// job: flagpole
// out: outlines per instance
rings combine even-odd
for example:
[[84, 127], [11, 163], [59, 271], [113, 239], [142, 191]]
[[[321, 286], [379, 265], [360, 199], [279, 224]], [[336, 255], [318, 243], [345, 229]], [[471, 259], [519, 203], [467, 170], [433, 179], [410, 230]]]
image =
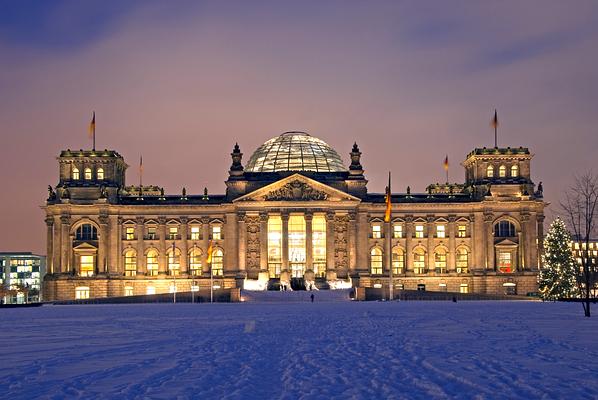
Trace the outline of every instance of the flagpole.
[[[389, 299], [391, 302], [394, 298], [394, 281], [392, 259], [392, 230], [391, 226], [392, 214], [392, 210], [386, 223], [386, 236], [388, 252], [387, 257], [387, 263], [389, 267], [389, 279], [390, 283], [389, 288]], [[392, 208], [391, 199], [391, 173], [389, 170], [389, 178], [387, 190], [388, 201], [391, 205]]]
[[494, 127], [495, 139], [495, 148], [498, 148], [497, 143], [497, 129], [498, 123], [497, 114], [497, 110], [495, 109], [494, 119], [493, 123]]

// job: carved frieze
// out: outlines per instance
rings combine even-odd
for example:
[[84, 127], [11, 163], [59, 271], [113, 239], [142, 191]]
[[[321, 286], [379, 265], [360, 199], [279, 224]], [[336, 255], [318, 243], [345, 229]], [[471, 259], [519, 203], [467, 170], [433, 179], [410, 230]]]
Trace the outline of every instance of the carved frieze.
[[347, 215], [338, 216], [338, 215], [334, 217], [334, 245], [335, 265], [338, 270], [348, 269], [348, 224], [350, 219], [351, 218]]
[[246, 265], [249, 270], [259, 270], [260, 266], [260, 216], [253, 216], [245, 215], [245, 221], [247, 234], [246, 235]]
[[263, 200], [268, 201], [289, 201], [296, 200], [294, 201], [303, 200], [325, 200], [329, 197], [327, 194], [308, 185], [307, 183], [296, 180], [286, 184], [283, 186], [269, 193], [265, 194]]

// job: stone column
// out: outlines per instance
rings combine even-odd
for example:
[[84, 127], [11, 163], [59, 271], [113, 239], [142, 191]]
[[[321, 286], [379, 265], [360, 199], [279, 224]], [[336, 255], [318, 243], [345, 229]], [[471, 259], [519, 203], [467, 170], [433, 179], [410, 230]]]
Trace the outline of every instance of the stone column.
[[184, 275], [188, 273], [188, 217], [184, 216], [180, 216], [180, 249], [181, 253], [180, 262], [180, 274]]
[[54, 274], [53, 251], [53, 231], [54, 221], [51, 216], [47, 216], [45, 220], [47, 227], [47, 246], [46, 255], [47, 253], [46, 262], [46, 270], [48, 274]]
[[70, 250], [69, 250], [71, 246], [69, 234], [70, 222], [70, 216], [65, 214], [60, 217], [61, 224], [60, 228], [61, 232], [61, 254], [60, 259], [61, 271], [64, 273], [70, 273], [69, 256], [70, 258]]
[[456, 270], [456, 240], [455, 238], [456, 216], [449, 216], [448, 233], [448, 246], [449, 250], [448, 259], [448, 266], [447, 270], [450, 272]]
[[62, 234], [61, 217], [58, 215], [54, 215], [53, 220], [53, 251], [52, 255], [53, 261], [53, 273], [61, 273], [65, 272], [61, 262], [63, 242], [62, 241]]
[[525, 270], [530, 268], [530, 257], [529, 253], [530, 245], [530, 238], [531, 236], [529, 227], [530, 223], [530, 217], [529, 213], [521, 213], [520, 218], [521, 230], [521, 234], [519, 242], [519, 251], [521, 255], [522, 263], [518, 267], [519, 270]]
[[144, 248], [144, 217], [136, 217], [136, 234], [137, 244], [136, 248], [137, 254], [137, 275], [141, 276], [145, 274], [145, 268], [144, 263], [145, 265]]
[[268, 212], [262, 212], [259, 214], [260, 224], [259, 238], [260, 252], [260, 272], [264, 272], [268, 271]]
[[495, 264], [494, 260], [495, 256], [494, 245], [493, 224], [494, 216], [491, 214], [485, 214], [484, 217], [486, 250], [486, 270], [495, 270]]
[[246, 244], [247, 228], [245, 222], [245, 212], [238, 212], [237, 215], [238, 246], [238, 268], [240, 272], [246, 270]]
[[107, 253], [109, 241], [108, 224], [109, 221], [107, 213], [102, 213], [99, 217], [99, 244], [98, 253], [97, 268], [100, 274], [107, 274]]
[[162, 275], [166, 274], [168, 270], [167, 262], [166, 247], [166, 218], [161, 215], [158, 219], [159, 224], [158, 228], [159, 234], [159, 247], [158, 268], [159, 274]]
[[356, 269], [365, 272], [369, 270], [368, 260], [369, 254], [369, 229], [368, 217], [367, 213], [363, 212], [359, 212], [357, 215], [357, 235], [356, 239], [357, 247], [357, 256], [356, 254], [357, 264]]
[[231, 212], [226, 214], [225, 219], [225, 224], [224, 229], [225, 233], [223, 245], [225, 249], [224, 262], [224, 271], [233, 272], [238, 272], [238, 239], [237, 212]]
[[210, 268], [207, 262], [208, 252], [210, 233], [210, 221], [209, 217], [204, 217], [201, 219], [202, 225], [202, 235], [201, 246], [203, 250], [202, 257], [202, 268], [204, 273], [209, 275], [210, 271]]
[[313, 228], [312, 224], [313, 218], [313, 213], [307, 211], [304, 216], [306, 225], [306, 270], [308, 269], [313, 270]]
[[[288, 223], [289, 217], [288, 213], [281, 213], [282, 225], [282, 264], [281, 271], [289, 271], [289, 234]], [[266, 233], [266, 242], [267, 240], [267, 232]], [[267, 231], [267, 227], [266, 230]]]
[[357, 252], [357, 232], [356, 213], [352, 210], [349, 214], [348, 244], [349, 258], [349, 272], [350, 274], [354, 273], [356, 268]]
[[427, 261], [426, 259], [427, 264], [426, 266], [427, 272], [435, 271], [434, 245], [435, 226], [434, 221], [434, 216], [427, 216], [426, 220], [427, 222], [426, 226], [427, 244]]
[[409, 215], [405, 217], [405, 269], [409, 271], [413, 271], [413, 253], [412, 249], [413, 229], [413, 217]]
[[541, 258], [544, 253], [543, 241], [544, 239], [544, 222], [545, 216], [541, 213], [537, 215], [537, 241], [538, 239], [537, 248], [537, 258], [538, 262], [536, 266], [533, 266], [536, 270], [540, 268], [541, 264]]
[[334, 245], [335, 237], [335, 232], [334, 219], [335, 215], [334, 211], [330, 211], [326, 213], [326, 276], [328, 277], [331, 272], [335, 272], [335, 243]]
[[123, 249], [122, 247], [123, 243], [123, 234], [122, 230], [123, 226], [123, 221], [122, 217], [117, 217], [117, 224], [114, 229], [116, 238], [115, 240], [116, 246], [116, 250], [114, 256], [115, 262], [110, 271], [110, 273], [117, 274], [121, 274], [124, 272], [123, 259], [122, 255]]

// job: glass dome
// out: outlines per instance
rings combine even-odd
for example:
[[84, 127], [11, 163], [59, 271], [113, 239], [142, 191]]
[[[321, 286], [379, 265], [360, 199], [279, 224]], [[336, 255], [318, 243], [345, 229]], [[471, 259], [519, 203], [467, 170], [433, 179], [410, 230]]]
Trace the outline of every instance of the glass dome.
[[338, 153], [325, 142], [304, 132], [286, 132], [267, 141], [258, 148], [251, 156], [245, 168], [246, 172], [271, 172], [294, 171], [333, 172], [342, 172], [346, 170]]

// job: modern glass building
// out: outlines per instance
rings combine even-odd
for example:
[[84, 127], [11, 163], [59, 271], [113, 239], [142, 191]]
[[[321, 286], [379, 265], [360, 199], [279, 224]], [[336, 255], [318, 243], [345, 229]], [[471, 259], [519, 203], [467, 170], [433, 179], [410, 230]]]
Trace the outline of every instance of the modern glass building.
[[300, 281], [324, 289], [329, 287], [386, 288], [494, 294], [524, 294], [537, 291], [537, 272], [542, 249], [544, 206], [542, 187], [533, 183], [530, 169], [532, 156], [527, 148], [475, 148], [463, 160], [464, 180], [459, 183], [430, 184], [423, 192], [412, 192], [406, 184], [394, 183], [407, 191], [391, 193], [392, 220], [385, 221], [385, 194], [369, 192], [359, 146], [353, 144], [346, 164], [334, 148], [308, 133], [292, 131], [271, 138], [255, 150], [245, 165], [239, 145], [233, 146], [225, 193], [167, 194], [158, 186], [125, 186], [127, 163], [115, 150], [64, 150], [58, 158], [59, 176], [56, 186], [50, 187], [46, 207], [48, 273], [43, 283], [49, 300], [147, 294], [210, 288], [210, 284], [223, 288], [264, 288]]
[[33, 254], [30, 252], [0, 252], [0, 284], [2, 287], [2, 293], [1, 297], [4, 303], [20, 303], [38, 301], [42, 300], [42, 282], [45, 271], [46, 257]]

